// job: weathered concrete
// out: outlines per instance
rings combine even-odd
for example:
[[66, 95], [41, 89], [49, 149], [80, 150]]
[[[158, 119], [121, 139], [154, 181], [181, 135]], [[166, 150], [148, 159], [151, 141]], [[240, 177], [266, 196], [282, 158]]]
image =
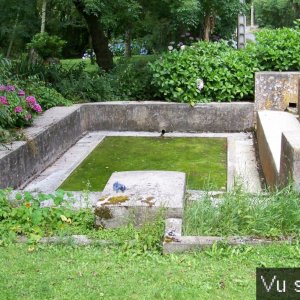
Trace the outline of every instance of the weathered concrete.
[[[117, 172], [113, 173], [103, 191], [102, 196], [96, 205], [95, 211], [96, 219], [96, 225], [108, 228], [113, 228], [125, 225], [131, 220], [138, 226], [142, 224], [146, 221], [152, 220], [164, 208], [167, 218], [181, 218], [183, 213], [183, 207], [186, 179], [185, 173], [180, 172], [160, 171], [130, 171], [128, 172]], [[124, 192], [117, 192], [113, 190], [113, 183], [118, 182], [125, 185], [126, 189]]]
[[[265, 177], [267, 183], [272, 187], [278, 186], [285, 182], [286, 183], [289, 176], [292, 175], [294, 180], [300, 183], [300, 176], [298, 176], [298, 154], [299, 145], [298, 136], [300, 136], [300, 124], [296, 117], [290, 113], [277, 111], [258, 111], [257, 135], [259, 154], [262, 167]], [[283, 135], [285, 138], [281, 139]]]
[[[227, 153], [227, 191], [233, 187], [236, 180], [243, 184], [244, 190], [251, 192], [258, 192], [260, 189], [260, 182], [254, 150], [253, 143], [253, 137], [251, 133], [173, 133], [165, 133], [165, 137], [183, 137], [187, 138], [191, 137], [206, 138], [210, 137], [215, 138], [225, 138], [228, 140]], [[57, 189], [61, 184], [75, 169], [80, 163], [95, 147], [106, 136], [132, 136], [155, 137], [159, 136], [159, 133], [147, 132], [126, 132], [101, 131], [99, 132], [91, 132], [87, 134], [74, 145], [67, 150], [55, 163], [45, 170], [24, 188], [27, 191], [38, 191], [48, 193]]]
[[281, 155], [280, 168], [280, 182], [283, 186], [288, 184], [291, 179], [293, 180], [298, 190], [300, 190], [300, 129], [296, 131], [288, 131], [282, 133]]
[[87, 134], [82, 138], [74, 145], [67, 150], [57, 161], [48, 168], [47, 168], [24, 188], [25, 191], [36, 192], [50, 193], [56, 190], [63, 182], [94, 149], [105, 137], [101, 132], [93, 132]]
[[300, 96], [299, 85], [300, 76], [300, 72], [257, 72], [255, 75], [255, 111], [264, 110], [279, 110], [284, 111], [292, 103], [298, 106]]
[[39, 174], [56, 160], [87, 131], [103, 130], [138, 131], [150, 131], [159, 132], [163, 129], [169, 132], [175, 131], [182, 132], [236, 132], [245, 131], [253, 127], [253, 103], [218, 103], [200, 104], [192, 107], [187, 104], [156, 102], [107, 102], [77, 105], [70, 107], [56, 107], [49, 110], [35, 120], [33, 126], [25, 130], [28, 142], [16, 142], [8, 149], [0, 150], [0, 188], [12, 187], [19, 188], [34, 177]]
[[25, 134], [27, 138], [27, 142], [18, 142], [13, 144], [10, 150], [0, 151], [0, 188], [11, 187], [15, 188], [19, 187], [51, 164], [67, 149], [78, 140], [82, 133], [82, 129], [80, 123], [80, 114], [77, 106], [71, 107], [57, 107], [47, 111], [34, 122], [33, 126], [25, 130]]
[[262, 238], [255, 238], [246, 236], [244, 237], [233, 236], [229, 237], [211, 236], [182, 236], [182, 219], [177, 219], [171, 218], [165, 220], [165, 234], [163, 242], [163, 254], [175, 253], [194, 250], [199, 250], [211, 247], [213, 244], [222, 242], [227, 244], [236, 246], [241, 245], [252, 245], [250, 246], [261, 245], [279, 243], [291, 243], [292, 238], [285, 238], [281, 240], [275, 241], [270, 239]]
[[253, 128], [254, 117], [253, 112], [254, 104], [243, 102], [198, 104], [192, 108], [190, 105], [177, 103], [155, 102], [106, 102], [102, 103], [93, 103], [85, 105], [84, 119], [88, 120], [87, 126], [88, 130], [137, 131], [153, 131], [160, 132], [164, 129], [168, 132], [235, 132], [246, 131]]

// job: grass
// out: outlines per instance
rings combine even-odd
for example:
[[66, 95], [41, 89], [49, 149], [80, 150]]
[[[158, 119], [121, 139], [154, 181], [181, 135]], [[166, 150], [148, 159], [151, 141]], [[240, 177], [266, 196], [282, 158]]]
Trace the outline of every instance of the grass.
[[[83, 63], [85, 64], [85, 71], [90, 73], [97, 72], [98, 72], [99, 69], [97, 64], [95, 61], [95, 64], [91, 64], [91, 60], [89, 59], [74, 58], [72, 59], [62, 59], [61, 62], [62, 66], [69, 68], [78, 64]], [[140, 60], [150, 61], [152, 59], [153, 55], [133, 55], [130, 59], [131, 61]], [[113, 59], [115, 65], [119, 61], [121, 57], [115, 57]]]
[[256, 267], [299, 267], [300, 247], [296, 245], [277, 245], [253, 248], [247, 247], [214, 249], [201, 252], [162, 256], [158, 254], [151, 254], [139, 256], [128, 255], [118, 249], [93, 247], [53, 246], [43, 246], [33, 251], [25, 245], [14, 245], [4, 248], [0, 248], [0, 281], [1, 299], [57, 299], [61, 300], [66, 299], [199, 299], [246, 300], [255, 299], [255, 277]]
[[184, 218], [184, 231], [185, 235], [215, 235], [219, 236], [242, 235], [247, 235], [265, 237], [273, 237], [273, 238], [300, 234], [300, 202], [299, 193], [291, 185], [283, 189], [268, 193], [267, 192], [256, 195], [247, 194], [238, 188], [224, 195], [217, 205], [212, 202], [209, 194], [201, 201], [189, 201], [185, 207]]
[[84, 190], [88, 183], [90, 191], [101, 191], [104, 187], [113, 171], [147, 170], [158, 170], [181, 171], [186, 173], [187, 177], [187, 185], [189, 189], [202, 189], [207, 188], [208, 180], [212, 187], [218, 189], [226, 187], [226, 174], [227, 166], [226, 162], [227, 154], [227, 148], [226, 139], [214, 138], [170, 138], [130, 137], [106, 137], [102, 143], [97, 147], [67, 179], [60, 187], [62, 189], [72, 191]]

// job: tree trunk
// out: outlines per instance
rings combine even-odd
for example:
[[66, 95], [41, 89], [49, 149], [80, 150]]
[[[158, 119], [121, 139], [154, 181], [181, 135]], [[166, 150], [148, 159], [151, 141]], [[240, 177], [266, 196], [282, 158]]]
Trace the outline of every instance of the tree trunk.
[[124, 52], [125, 57], [131, 57], [132, 53], [131, 48], [131, 42], [132, 40], [131, 31], [130, 29], [125, 32], [125, 54]]
[[211, 19], [209, 14], [205, 16], [204, 21], [203, 36], [203, 38], [205, 41], [209, 41], [210, 40], [211, 24]]
[[7, 52], [6, 57], [9, 58], [11, 53], [12, 48], [15, 37], [17, 27], [19, 20], [20, 9], [19, 7], [17, 14], [15, 22], [13, 29], [13, 31], [11, 35], [11, 38]]
[[41, 17], [41, 33], [44, 33], [45, 31], [46, 18], [46, 14], [47, 0], [43, 0], [42, 6]]
[[96, 57], [96, 61], [99, 67], [107, 71], [111, 70], [113, 66], [113, 56], [108, 46], [108, 39], [105, 35], [103, 30], [100, 24], [100, 17], [95, 15], [91, 15], [86, 13], [84, 4], [79, 0], [74, 0], [73, 2], [75, 6], [78, 11], [84, 18], [87, 24], [89, 32], [91, 36], [92, 40], [92, 44]]

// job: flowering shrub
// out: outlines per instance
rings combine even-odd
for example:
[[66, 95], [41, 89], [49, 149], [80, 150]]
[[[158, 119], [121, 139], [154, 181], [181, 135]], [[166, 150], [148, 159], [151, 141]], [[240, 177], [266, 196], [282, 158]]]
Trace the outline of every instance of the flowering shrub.
[[239, 51], [231, 47], [225, 42], [208, 43], [202, 41], [186, 47], [183, 51], [171, 51], [162, 56], [162, 58], [151, 64], [150, 67], [153, 74], [152, 84], [156, 87], [161, 96], [168, 101], [183, 102], [194, 104], [197, 102], [208, 102], [215, 101], [224, 102], [228, 101], [252, 99], [254, 90], [254, 72], [258, 70], [258, 61], [250, 51]]
[[17, 89], [15, 86], [9, 85], [0, 85], [0, 127], [6, 128], [21, 127], [30, 125], [33, 121], [34, 117], [38, 114], [42, 112], [42, 108], [34, 96], [26, 95], [25, 91]]

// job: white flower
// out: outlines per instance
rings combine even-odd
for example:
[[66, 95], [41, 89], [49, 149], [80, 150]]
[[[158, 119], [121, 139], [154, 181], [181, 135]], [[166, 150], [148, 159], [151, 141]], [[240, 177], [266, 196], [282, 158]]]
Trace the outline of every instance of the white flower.
[[187, 47], [184, 45], [183, 45], [179, 47], [181, 48], [179, 49], [183, 50]]
[[201, 91], [203, 89], [204, 85], [204, 81], [202, 79], [198, 78], [196, 81], [196, 85], [198, 90]]
[[169, 45], [171, 46], [168, 46], [168, 50], [171, 51], [173, 50], [173, 46]]

